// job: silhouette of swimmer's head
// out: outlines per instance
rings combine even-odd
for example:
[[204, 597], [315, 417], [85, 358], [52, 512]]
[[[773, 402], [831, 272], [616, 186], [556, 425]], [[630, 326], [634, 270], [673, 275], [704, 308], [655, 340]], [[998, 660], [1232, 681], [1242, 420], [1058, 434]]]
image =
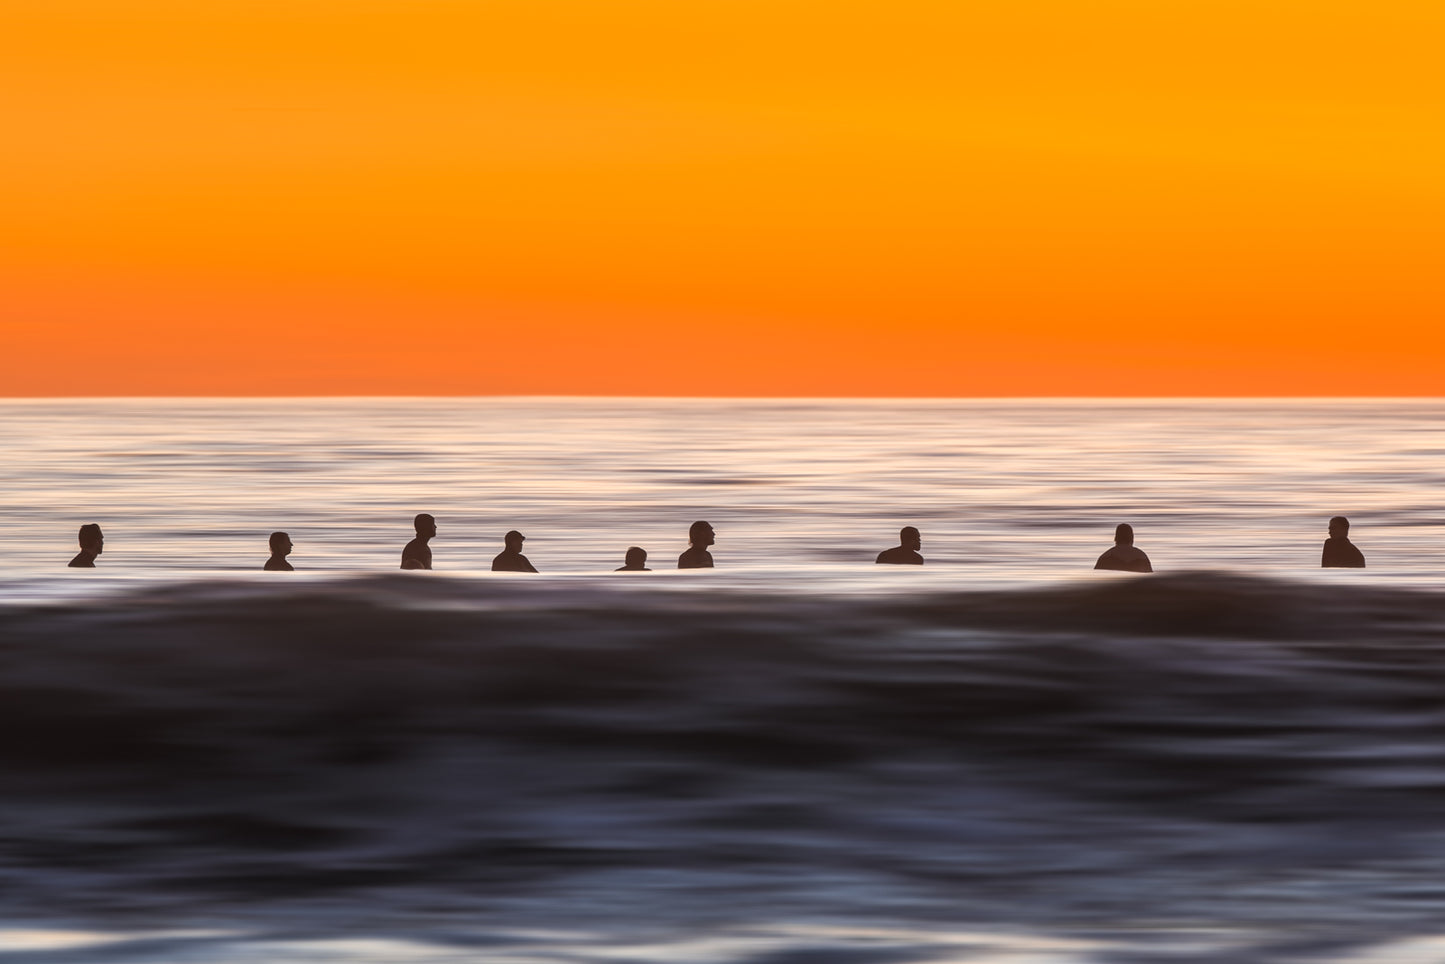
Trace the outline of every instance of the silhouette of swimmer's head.
[[1131, 524], [1122, 523], [1117, 525], [1115, 535], [1115, 541], [1117, 545], [1124, 546], [1132, 546], [1134, 541], [1134, 534]]
[[647, 554], [645, 550], [635, 546], [627, 548], [624, 561], [626, 566], [631, 567], [640, 568], [645, 566], [647, 558]]
[[432, 515], [425, 513], [420, 513], [415, 517], [414, 522], [415, 530], [418, 536], [427, 537], [434, 537], [436, 534], [436, 524]]
[[915, 527], [907, 526], [900, 529], [900, 544], [905, 548], [911, 549], [916, 551], [921, 548], [921, 536], [919, 530]]
[[706, 521], [699, 520], [694, 522], [689, 528], [689, 544], [694, 547], [705, 548], [715, 543], [715, 535], [713, 527]]
[[522, 533], [516, 530], [511, 530], [506, 533], [504, 537], [505, 546], [507, 550], [515, 552], [520, 550], [525, 539]]
[[85, 524], [80, 527], [78, 534], [78, 542], [81, 549], [96, 555], [102, 554], [103, 548], [103, 534], [99, 524]]
[[285, 556], [289, 554], [293, 547], [291, 540], [288, 533], [282, 531], [272, 532], [269, 538], [269, 544], [271, 553], [275, 556]]
[[1350, 526], [1348, 519], [1342, 516], [1335, 516], [1330, 519], [1328, 525], [1328, 530], [1330, 538], [1347, 538]]

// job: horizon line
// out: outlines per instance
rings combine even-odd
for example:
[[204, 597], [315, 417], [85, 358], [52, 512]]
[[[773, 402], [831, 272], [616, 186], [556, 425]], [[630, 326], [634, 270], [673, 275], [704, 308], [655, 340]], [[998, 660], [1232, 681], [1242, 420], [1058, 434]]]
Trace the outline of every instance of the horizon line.
[[423, 394], [332, 394], [318, 393], [296, 394], [85, 394], [9, 395], [0, 393], [0, 402], [88, 400], [338, 400], [505, 399], [557, 400], [574, 399], [709, 401], [1103, 401], [1416, 401], [1445, 400], [1445, 394], [1369, 395], [1306, 395], [1302, 394], [1254, 395], [1148, 395], [1144, 394], [1114, 395], [1098, 394], [1078, 395], [737, 395], [560, 394], [554, 393], [506, 394], [471, 394], [449, 393]]

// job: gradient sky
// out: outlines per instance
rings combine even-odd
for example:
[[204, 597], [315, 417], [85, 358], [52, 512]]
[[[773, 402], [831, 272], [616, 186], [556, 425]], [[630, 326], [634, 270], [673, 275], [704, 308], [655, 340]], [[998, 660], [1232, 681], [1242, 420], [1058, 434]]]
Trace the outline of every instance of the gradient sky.
[[0, 33], [0, 394], [1378, 395], [1445, 395], [1445, 5], [1437, 1], [1356, 3], [1187, 0], [797, 2], [781, 0], [15, 0]]

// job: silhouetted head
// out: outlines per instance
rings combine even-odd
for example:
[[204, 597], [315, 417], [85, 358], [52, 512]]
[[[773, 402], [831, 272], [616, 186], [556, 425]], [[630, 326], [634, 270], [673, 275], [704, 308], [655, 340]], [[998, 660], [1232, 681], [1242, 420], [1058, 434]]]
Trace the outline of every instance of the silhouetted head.
[[1134, 533], [1131, 525], [1125, 523], [1117, 524], [1115, 535], [1115, 544], [1122, 546], [1132, 546], [1134, 541]]
[[705, 548], [715, 543], [715, 535], [713, 527], [706, 521], [698, 520], [691, 525], [689, 531], [689, 544], [694, 547]]
[[269, 538], [269, 542], [270, 550], [273, 556], [286, 556], [291, 552], [293, 545], [288, 533], [280, 531], [272, 533]]
[[629, 567], [640, 568], [645, 567], [647, 558], [647, 554], [645, 550], [636, 546], [627, 548], [625, 555], [625, 565]]
[[1330, 519], [1328, 525], [1328, 533], [1331, 538], [1348, 538], [1350, 524], [1347, 518], [1342, 516], [1337, 516]]
[[102, 554], [103, 548], [103, 534], [99, 524], [85, 524], [80, 527], [78, 534], [78, 542], [81, 549], [96, 555]]
[[919, 530], [915, 527], [907, 526], [900, 529], [900, 545], [905, 548], [917, 551], [921, 548], [921, 536]]
[[414, 523], [415, 530], [418, 536], [428, 538], [436, 536], [436, 524], [432, 515], [426, 513], [422, 513], [415, 516]]
[[506, 533], [504, 537], [505, 546], [507, 551], [519, 552], [525, 539], [522, 533], [516, 530], [511, 530]]

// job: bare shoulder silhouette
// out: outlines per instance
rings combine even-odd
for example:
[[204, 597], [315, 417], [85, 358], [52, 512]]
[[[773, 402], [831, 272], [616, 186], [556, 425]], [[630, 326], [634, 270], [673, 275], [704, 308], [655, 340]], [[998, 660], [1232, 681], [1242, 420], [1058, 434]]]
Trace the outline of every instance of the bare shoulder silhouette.
[[921, 547], [921, 536], [918, 529], [908, 525], [900, 530], [900, 545], [880, 552], [875, 560], [877, 564], [924, 565], [924, 560], [919, 551]]
[[715, 543], [715, 533], [713, 528], [708, 522], [699, 520], [693, 523], [689, 530], [689, 547], [678, 559], [678, 569], [713, 568], [714, 563], [708, 548]]
[[626, 550], [623, 566], [613, 571], [621, 572], [626, 571], [652, 571], [646, 566], [647, 556], [646, 551], [639, 547], [633, 546]]
[[404, 570], [432, 570], [432, 553], [428, 542], [438, 533], [435, 521], [431, 514], [421, 513], [414, 518], [415, 537], [403, 548], [400, 568]]
[[80, 552], [68, 563], [68, 567], [77, 568], [95, 568], [95, 560], [103, 551], [104, 540], [102, 530], [98, 524], [90, 523], [81, 526], [78, 533]]
[[1105, 551], [1098, 559], [1094, 568], [1098, 570], [1110, 570], [1146, 573], [1153, 571], [1149, 558], [1144, 552], [1133, 545], [1134, 535], [1131, 525], [1121, 523], [1116, 527], [1115, 546]]
[[505, 549], [494, 558], [491, 567], [492, 571], [501, 571], [535, 573], [538, 571], [521, 551], [525, 537], [519, 531], [513, 530], [506, 533], [504, 539]]
[[270, 556], [262, 568], [266, 571], [293, 571], [294, 567], [289, 562], [287, 558], [292, 551], [293, 545], [289, 535], [285, 532], [278, 531], [272, 533], [269, 538]]
[[1350, 524], [1346, 517], [1337, 516], [1330, 519], [1328, 526], [1329, 536], [1323, 545], [1321, 564], [1321, 568], [1366, 568], [1366, 563], [1363, 554], [1351, 541], [1348, 536]]

